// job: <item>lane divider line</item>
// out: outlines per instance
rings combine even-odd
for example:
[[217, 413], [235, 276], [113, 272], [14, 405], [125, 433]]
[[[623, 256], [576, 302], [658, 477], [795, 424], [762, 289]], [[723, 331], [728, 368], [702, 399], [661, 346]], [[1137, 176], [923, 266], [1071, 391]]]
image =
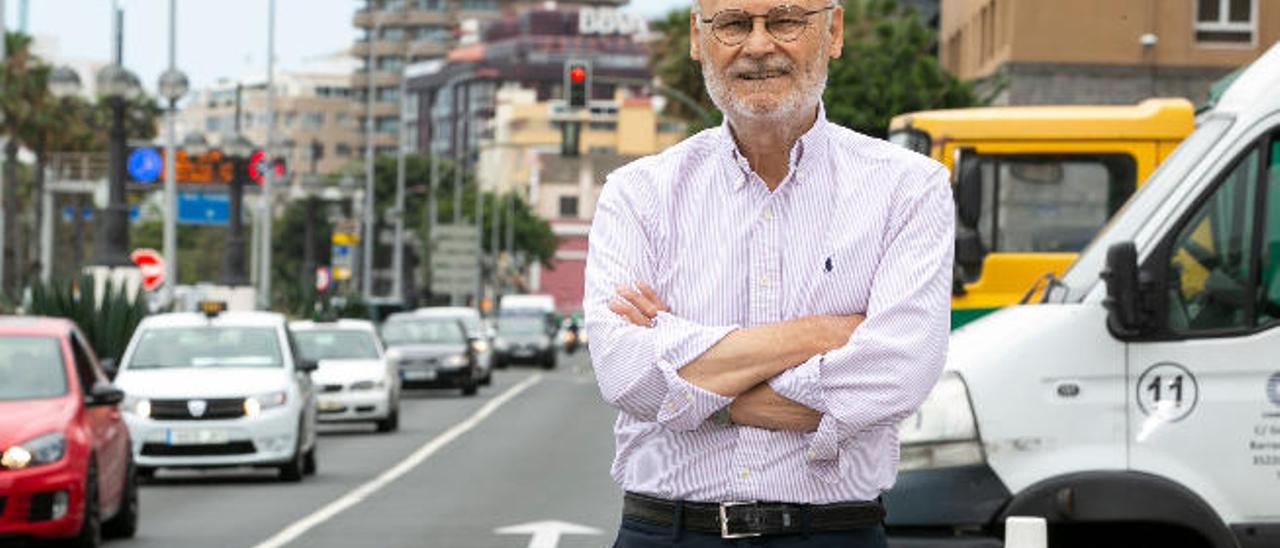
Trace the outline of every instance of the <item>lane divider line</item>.
[[471, 416], [424, 444], [408, 457], [375, 478], [365, 483], [324, 507], [293, 523], [269, 539], [254, 546], [254, 548], [280, 548], [297, 539], [303, 534], [356, 505], [421, 464], [451, 442], [473, 429], [502, 406], [543, 379], [543, 373], [537, 373], [514, 386], [488, 402]]

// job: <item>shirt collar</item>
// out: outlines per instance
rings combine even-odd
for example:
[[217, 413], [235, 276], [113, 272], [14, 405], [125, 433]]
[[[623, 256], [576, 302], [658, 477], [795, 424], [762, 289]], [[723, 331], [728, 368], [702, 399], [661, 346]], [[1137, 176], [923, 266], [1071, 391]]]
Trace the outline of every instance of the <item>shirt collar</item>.
[[[794, 176], [789, 184], [802, 185], [826, 151], [827, 139], [827, 122], [824, 103], [820, 100], [818, 104], [818, 112], [813, 126], [797, 140], [790, 152], [790, 171]], [[731, 190], [740, 190], [745, 187], [753, 172], [748, 161], [741, 152], [734, 138], [727, 117], [719, 127], [720, 143], [718, 154], [723, 160], [730, 174], [728, 181]]]

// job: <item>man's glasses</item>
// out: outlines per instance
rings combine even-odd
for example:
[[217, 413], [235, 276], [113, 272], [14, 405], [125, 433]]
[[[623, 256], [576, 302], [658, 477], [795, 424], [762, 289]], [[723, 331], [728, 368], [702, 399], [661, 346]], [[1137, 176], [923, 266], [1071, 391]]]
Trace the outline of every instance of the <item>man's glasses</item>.
[[699, 19], [704, 24], [710, 25], [714, 37], [724, 45], [735, 46], [742, 44], [752, 34], [755, 19], [763, 18], [765, 22], [765, 30], [778, 42], [792, 42], [798, 39], [808, 26], [811, 16], [834, 9], [834, 4], [815, 10], [809, 10], [802, 7], [790, 5], [783, 5], [774, 8], [762, 15], [752, 14], [740, 9], [730, 9], [721, 11], [709, 18]]

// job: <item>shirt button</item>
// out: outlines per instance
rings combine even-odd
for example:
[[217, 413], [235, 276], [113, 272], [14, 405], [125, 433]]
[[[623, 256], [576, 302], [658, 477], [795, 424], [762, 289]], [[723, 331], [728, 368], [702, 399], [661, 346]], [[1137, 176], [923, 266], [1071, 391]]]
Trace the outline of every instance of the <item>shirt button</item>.
[[808, 460], [812, 461], [817, 459], [817, 455], [816, 451], [811, 449], [807, 452], [807, 456]]
[[762, 286], [767, 287], [769, 284], [769, 278], [766, 276], [761, 276], [759, 280], [759, 284]]
[[771, 221], [774, 219], [774, 215], [771, 209], [766, 209], [763, 214], [763, 218], [766, 222]]
[[740, 473], [740, 480], [745, 481], [749, 478], [750, 470], [747, 468], [743, 468]]

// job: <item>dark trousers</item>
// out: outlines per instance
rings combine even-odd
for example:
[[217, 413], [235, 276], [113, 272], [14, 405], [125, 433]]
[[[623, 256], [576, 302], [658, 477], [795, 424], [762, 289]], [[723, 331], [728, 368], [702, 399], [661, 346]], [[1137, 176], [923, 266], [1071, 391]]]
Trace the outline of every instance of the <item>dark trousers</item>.
[[668, 547], [689, 548], [756, 547], [787, 548], [887, 548], [887, 543], [883, 527], [879, 526], [844, 532], [828, 532], [805, 535], [782, 535], [730, 540], [723, 539], [716, 535], [677, 530], [671, 527], [657, 526], [629, 518], [623, 518], [614, 548], [664, 548]]

